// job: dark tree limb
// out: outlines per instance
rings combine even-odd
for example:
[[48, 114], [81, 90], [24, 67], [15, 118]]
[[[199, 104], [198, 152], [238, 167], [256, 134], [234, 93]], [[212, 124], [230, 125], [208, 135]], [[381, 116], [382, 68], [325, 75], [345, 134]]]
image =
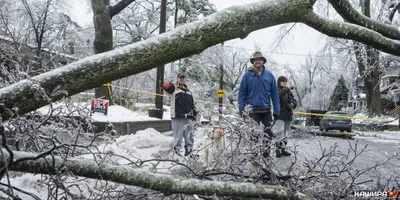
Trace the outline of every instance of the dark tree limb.
[[353, 40], [360, 42], [364, 44], [369, 45], [377, 49], [388, 53], [387, 50], [391, 49], [390, 52], [395, 55], [400, 55], [400, 43], [398, 43], [389, 38], [383, 37], [378, 33], [374, 31], [361, 26], [356, 25], [348, 23], [342, 23], [334, 21], [324, 19], [313, 12], [309, 12], [304, 23], [320, 32], [332, 37]]
[[[354, 40], [371, 46], [387, 53], [400, 56], [400, 44], [372, 30], [354, 24], [334, 22], [321, 18], [313, 12], [313, 1], [307, 0], [283, 0], [273, 3], [262, 1], [242, 6], [233, 7], [220, 11], [201, 20], [196, 21], [155, 37], [117, 49], [91, 56], [65, 66], [0, 89], [0, 102], [4, 102], [7, 108], [17, 107], [18, 114], [24, 114], [35, 110], [49, 103], [40, 93], [44, 92], [55, 101], [74, 94], [98, 87], [106, 83], [149, 70], [154, 68], [201, 52], [210, 47], [232, 39], [241, 38], [254, 31], [281, 24], [298, 22], [303, 23], [329, 36]], [[93, 9], [102, 9], [98, 6]], [[10, 116], [2, 116], [6, 119]], [[64, 92], [54, 92], [60, 90]]]
[[122, 0], [115, 5], [110, 7], [109, 10], [110, 19], [111, 19], [116, 15], [118, 14], [133, 2], [136, 0]]
[[395, 14], [398, 10], [399, 12], [400, 7], [400, 3], [398, 3], [392, 8], [391, 12], [390, 12], [388, 17], [390, 22], [392, 22]]
[[[381, 34], [386, 37], [393, 39], [400, 40], [400, 31], [394, 27], [377, 21], [373, 20], [367, 16], [364, 15], [352, 7], [351, 3], [347, 0], [328, 0], [329, 2], [338, 13], [342, 16], [345, 21], [359, 25], [367, 28], [377, 32]], [[365, 7], [365, 11], [369, 14], [369, 7]], [[364, 4], [369, 4], [369, 1], [365, 1]]]

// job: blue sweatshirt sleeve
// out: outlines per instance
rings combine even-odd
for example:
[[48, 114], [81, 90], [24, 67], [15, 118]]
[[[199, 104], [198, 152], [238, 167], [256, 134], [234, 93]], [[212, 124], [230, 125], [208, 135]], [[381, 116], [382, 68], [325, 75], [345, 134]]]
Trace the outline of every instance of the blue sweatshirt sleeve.
[[279, 99], [277, 83], [275, 77], [271, 74], [273, 82], [272, 80], [271, 85], [271, 97], [273, 105], [274, 113], [272, 114], [280, 115], [280, 103]]
[[246, 74], [244, 74], [241, 81], [238, 96], [239, 112], [241, 115], [244, 110], [245, 105], [246, 101], [247, 93], [247, 85]]

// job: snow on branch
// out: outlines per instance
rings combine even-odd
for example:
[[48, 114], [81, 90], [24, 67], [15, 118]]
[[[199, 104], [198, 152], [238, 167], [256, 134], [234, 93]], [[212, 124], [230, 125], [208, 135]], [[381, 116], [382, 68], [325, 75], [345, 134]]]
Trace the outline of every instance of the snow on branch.
[[[330, 36], [356, 40], [393, 55], [400, 55], [399, 44], [367, 28], [362, 29], [355, 25], [336, 23], [318, 17], [312, 10], [315, 1], [305, 0], [284, 0], [280, 1], [266, 0], [241, 6], [230, 7], [200, 20], [179, 27], [171, 31], [146, 40], [104, 53], [94, 55], [46, 73], [16, 83], [7, 87], [0, 89], [0, 100], [9, 109], [16, 107], [17, 114], [24, 114], [35, 110], [56, 100], [100, 86], [106, 83], [146, 71], [154, 68], [201, 52], [210, 47], [225, 41], [238, 38], [244, 38], [253, 31], [281, 24], [297, 22], [304, 23]], [[3, 119], [9, 118], [11, 114], [3, 115]]]
[[356, 24], [367, 28], [375, 31], [381, 34], [386, 37], [397, 40], [400, 40], [400, 31], [394, 27], [377, 21], [370, 18], [362, 14], [352, 7], [351, 3], [347, 0], [329, 0], [330, 3], [337, 12], [348, 22]]
[[[49, 155], [41, 157], [37, 154], [25, 152], [13, 151], [13, 159], [22, 161], [8, 166], [9, 170], [24, 172], [44, 174], [52, 174], [58, 171], [70, 172], [77, 176], [111, 181], [128, 185], [136, 186], [162, 192], [166, 194], [173, 194], [177, 193], [184, 194], [194, 194], [212, 196], [212, 195], [221, 196], [230, 196], [250, 198], [287, 199], [310, 199], [302, 194], [287, 188], [276, 186], [271, 186], [258, 184], [200, 180], [196, 179], [189, 179], [173, 175], [159, 174], [151, 172], [146, 169], [134, 168], [130, 166], [120, 166], [104, 163], [99, 164], [93, 160], [73, 158], [65, 159], [57, 156]], [[9, 160], [9, 152], [2, 149], [5, 160]], [[4, 162], [1, 162], [0, 167], [4, 168]]]
[[320, 32], [325, 34], [331, 37], [347, 39], [358, 41], [364, 44], [372, 46], [377, 49], [385, 52], [389, 52], [394, 55], [400, 55], [400, 44], [389, 38], [385, 37], [378, 33], [374, 31], [361, 26], [355, 25], [354, 24], [338, 22], [325, 19], [319, 16], [313, 12], [309, 12], [304, 23]]
[[[24, 114], [48, 104], [49, 100], [38, 94], [38, 89], [48, 94], [55, 93], [56, 89], [68, 92], [68, 96], [100, 86], [105, 83], [149, 70], [161, 65], [199, 53], [210, 47], [225, 41], [237, 38], [243, 38], [253, 31], [285, 23], [296, 22], [307, 10], [312, 8], [308, 0], [285, 1], [272, 1], [268, 0], [237, 7], [232, 7], [216, 13], [205, 18], [179, 27], [171, 31], [146, 40], [117, 49], [88, 57], [65, 66], [14, 84], [5, 88], [0, 89], [0, 100], [9, 108], [18, 107], [18, 114]], [[58, 100], [66, 96], [60, 95], [50, 97], [52, 101]], [[3, 118], [9, 118], [4, 114]]]

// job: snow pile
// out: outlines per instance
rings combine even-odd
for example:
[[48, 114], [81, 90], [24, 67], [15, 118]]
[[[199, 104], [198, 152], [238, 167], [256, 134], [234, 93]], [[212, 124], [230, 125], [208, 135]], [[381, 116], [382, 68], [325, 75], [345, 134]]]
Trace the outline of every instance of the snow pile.
[[89, 116], [90, 112], [90, 102], [70, 103], [61, 102], [57, 102], [46, 106], [44, 106], [36, 110], [39, 114], [46, 115], [50, 115], [54, 116], [58, 115], [63, 116]]
[[373, 140], [374, 142], [393, 143], [400, 143], [400, 131], [390, 131], [384, 130], [386, 131], [352, 131], [357, 134], [356, 138], [360, 138], [364, 139]]
[[[154, 159], [159, 152], [167, 152], [171, 150], [172, 146], [173, 138], [164, 135], [158, 132], [152, 128], [139, 131], [134, 134], [126, 135], [116, 138], [114, 142], [100, 145], [97, 147], [98, 151], [94, 153], [104, 153], [110, 156], [110, 160], [116, 163], [121, 164], [127, 164], [133, 161]], [[81, 157], [93, 160], [93, 154], [88, 154]]]
[[398, 119], [388, 116], [375, 117], [371, 119], [370, 119], [367, 114], [362, 113], [358, 113], [353, 116], [351, 116], [355, 118], [356, 119], [352, 119], [352, 123], [355, 124], [387, 124], [394, 125], [398, 124]]
[[[161, 120], [153, 117], [149, 117], [147, 112], [141, 111], [138, 112], [132, 111], [122, 106], [116, 105], [109, 106], [107, 115], [97, 112], [91, 114], [91, 102], [70, 103], [62, 102], [57, 102], [40, 108], [36, 110], [39, 114], [48, 115], [52, 114], [53, 116], [57, 115], [66, 116], [86, 116], [91, 117], [92, 121], [97, 122], [110, 122], [114, 123], [121, 122], [144, 121], [148, 121]], [[163, 120], [170, 120], [170, 106], [164, 106], [165, 111], [163, 115]], [[140, 106], [145, 106], [144, 104]]]
[[142, 113], [134, 112], [124, 107], [117, 105], [111, 105], [113, 106], [109, 106], [107, 115], [102, 114], [104, 113], [99, 113], [97, 112], [93, 113], [91, 117], [92, 121], [97, 122], [121, 122], [142, 121], [150, 121], [159, 120], [158, 118], [150, 117], [143, 114]]
[[[87, 159], [94, 159], [115, 164], [136, 166], [135, 163], [140, 164], [140, 161], [155, 159], [160, 153], [171, 152], [172, 148], [173, 138], [164, 134], [158, 132], [152, 128], [139, 131], [134, 135], [126, 135], [118, 137], [114, 141], [99, 145], [96, 149], [91, 151], [96, 154], [95, 159], [93, 154], [86, 154], [76, 157]], [[43, 180], [45, 176], [29, 174], [15, 173], [13, 171], [13, 175], [18, 174], [14, 177], [10, 177], [10, 181], [13, 186], [19, 188], [36, 195], [40, 199], [47, 199], [48, 195], [47, 186], [41, 184], [47, 180]], [[71, 187], [70, 189], [73, 194], [81, 194], [87, 197], [89, 196], [88, 188], [95, 188], [96, 186], [97, 180], [91, 179], [78, 178], [69, 177], [65, 182], [67, 186], [70, 183], [79, 186], [80, 190], [76, 187]], [[170, 162], [163, 162], [157, 165], [157, 169], [168, 169], [172, 166]], [[15, 191], [22, 199], [35, 199], [30, 196], [19, 193]], [[142, 166], [148, 168], [153, 167], [154, 162], [148, 162]], [[7, 179], [2, 179], [1, 182], [7, 184]], [[170, 159], [172, 158], [165, 157], [162, 159]], [[112, 185], [115, 183], [107, 183]]]

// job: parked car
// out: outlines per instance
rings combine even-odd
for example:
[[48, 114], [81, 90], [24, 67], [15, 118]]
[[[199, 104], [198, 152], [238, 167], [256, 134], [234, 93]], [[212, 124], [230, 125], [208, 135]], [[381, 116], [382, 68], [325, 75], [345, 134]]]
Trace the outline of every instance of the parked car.
[[[328, 111], [326, 110], [309, 109], [305, 112], [310, 113], [310, 115], [306, 115], [306, 125], [309, 126], [319, 126], [320, 121], [322, 118], [323, 117], [319, 115], [320, 114], [324, 114]], [[318, 114], [318, 115], [312, 115], [314, 114]]]
[[[352, 128], [352, 120], [349, 118], [345, 118], [345, 116], [348, 116], [348, 113], [344, 112], [332, 111], [328, 111], [330, 112], [324, 113], [328, 116], [324, 116], [320, 121], [319, 127], [321, 131], [323, 130], [327, 131], [332, 130], [339, 130], [342, 132], [344, 131], [351, 132]], [[334, 117], [337, 116], [339, 117]]]

